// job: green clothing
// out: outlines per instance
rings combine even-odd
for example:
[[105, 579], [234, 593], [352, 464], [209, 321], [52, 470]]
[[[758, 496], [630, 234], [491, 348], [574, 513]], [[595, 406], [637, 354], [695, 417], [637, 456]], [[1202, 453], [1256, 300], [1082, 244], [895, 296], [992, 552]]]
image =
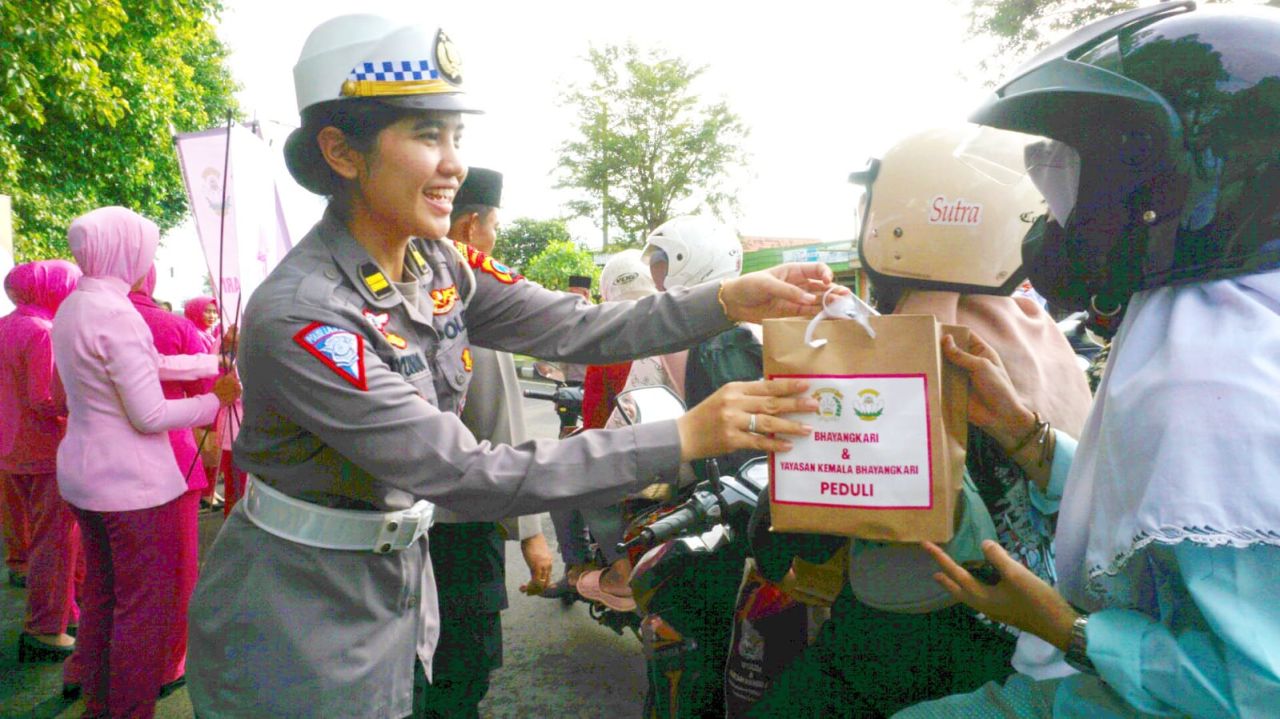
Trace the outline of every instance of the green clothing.
[[959, 692], [973, 691], [989, 681], [1002, 681], [1013, 672], [1010, 662], [1016, 645], [1013, 639], [982, 624], [971, 611], [959, 605], [928, 614], [897, 614], [877, 610], [855, 601], [847, 585], [833, 606], [831, 619], [824, 624], [813, 644], [772, 685], [747, 716], [762, 719], [781, 717], [883, 717], [921, 700]]

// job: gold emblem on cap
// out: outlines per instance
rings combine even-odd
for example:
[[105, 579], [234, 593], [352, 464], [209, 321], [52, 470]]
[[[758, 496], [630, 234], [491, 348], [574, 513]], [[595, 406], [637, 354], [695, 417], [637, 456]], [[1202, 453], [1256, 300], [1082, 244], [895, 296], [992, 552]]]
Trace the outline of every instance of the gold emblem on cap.
[[441, 73], [446, 79], [455, 84], [462, 83], [462, 64], [459, 52], [456, 46], [443, 30], [438, 30], [435, 47], [436, 61]]

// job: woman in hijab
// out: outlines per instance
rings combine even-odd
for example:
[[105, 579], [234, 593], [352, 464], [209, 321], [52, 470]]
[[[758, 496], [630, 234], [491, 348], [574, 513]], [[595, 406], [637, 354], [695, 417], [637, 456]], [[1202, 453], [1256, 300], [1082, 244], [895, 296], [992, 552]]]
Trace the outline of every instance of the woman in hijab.
[[[1024, 404], [1039, 413], [1048, 442], [1074, 445], [1092, 401], [1086, 380], [1066, 339], [1051, 318], [1033, 298], [1010, 296], [1023, 276], [1019, 246], [1027, 228], [1021, 217], [1044, 203], [1028, 178], [1005, 186], [964, 163], [957, 150], [973, 140], [973, 125], [927, 130], [900, 141], [868, 169], [860, 248], [863, 266], [873, 279], [877, 306], [900, 315], [932, 315], [941, 324], [960, 325], [988, 339], [993, 353], [1013, 372], [1012, 385]], [[788, 707], [799, 716], [884, 716], [927, 697], [938, 697], [1008, 676], [1017, 665], [1040, 674], [1069, 671], [1043, 642], [980, 616], [955, 601], [932, 581], [933, 562], [924, 551], [903, 545], [881, 550], [855, 540], [850, 549], [849, 587], [835, 600], [831, 617], [811, 647], [773, 685], [748, 716], [772, 716]], [[1052, 467], [1021, 434], [1011, 437], [976, 422], [971, 412], [965, 468], [982, 506], [970, 509], [990, 515], [995, 539], [1026, 571], [1053, 583], [1053, 532], [1058, 497], [1048, 492]], [[781, 579], [792, 568], [791, 557], [822, 561], [845, 540], [825, 544], [826, 554], [812, 555], [808, 549], [780, 556], [775, 547], [757, 551], [756, 559], [769, 580]], [[937, 221], [938, 206], [959, 197], [983, 211], [963, 222]], [[988, 145], [1022, 142], [1011, 133], [988, 132], [980, 139]], [[797, 547], [823, 544], [810, 537], [798, 540]], [[878, 566], [893, 566], [892, 576], [875, 572]]]
[[71, 504], [81, 527], [87, 567], [81, 608], [85, 619], [76, 645], [87, 716], [150, 717], [170, 659], [168, 644], [178, 608], [180, 530], [183, 525], [181, 499], [188, 487], [167, 436], [168, 430], [210, 423], [219, 409], [237, 399], [240, 389], [234, 378], [219, 380], [211, 393], [183, 399], [165, 399], [159, 380], [190, 380], [217, 372], [217, 357], [206, 354], [163, 357], [157, 353], [149, 329], [128, 298], [129, 291], [144, 281], [160, 239], [157, 225], [125, 208], [109, 207], [92, 211], [71, 223], [67, 243], [85, 275], [56, 315], [52, 328], [53, 350], [66, 391], [68, 411], [67, 435], [58, 449], [57, 478], [62, 497]]
[[[227, 474], [227, 468], [223, 467], [227, 413], [220, 413], [217, 421], [211, 426], [197, 428], [194, 432], [206, 480], [201, 495], [201, 500], [205, 506], [222, 507], [226, 510], [223, 496], [216, 492], [219, 473]], [[219, 353], [221, 333], [219, 307], [215, 298], [207, 296], [199, 296], [184, 302], [184, 317], [197, 332], [206, 352], [214, 354]]]
[[206, 352], [216, 352], [221, 334], [219, 307], [215, 298], [207, 296], [198, 296], [187, 301], [184, 305], [184, 316], [200, 333], [206, 345]]
[[[1056, 537], [1058, 586], [1053, 588], [1025, 572], [994, 545], [983, 550], [1004, 579], [988, 587], [939, 553], [940, 583], [966, 604], [1059, 646], [1080, 673], [1060, 680], [1033, 681], [1027, 675], [908, 710], [902, 716], [1137, 717], [1275, 717], [1280, 689], [1280, 413], [1276, 411], [1280, 372], [1280, 155], [1280, 109], [1272, 90], [1280, 84], [1280, 10], [1242, 5], [1198, 7], [1189, 4], [1159, 4], [1119, 15], [1078, 30], [1042, 56], [973, 115], [982, 123], [1033, 134], [1019, 159], [1049, 201], [1028, 251], [1033, 283], [1053, 304], [1122, 319], [1075, 457], [1059, 448], [1054, 461], [1069, 463]], [[945, 347], [948, 358], [970, 373], [995, 430], [1015, 434], [1030, 424], [1025, 405], [1009, 389], [1001, 368], [979, 340], [968, 347]]]
[[[177, 465], [185, 475], [186, 491], [178, 498], [178, 564], [177, 603], [168, 643], [169, 661], [163, 677], [162, 696], [181, 686], [184, 680], [187, 638], [187, 607], [198, 576], [198, 513], [201, 494], [208, 484], [205, 472], [191, 428], [180, 427], [169, 430], [169, 439]], [[207, 339], [192, 323], [161, 308], [152, 297], [156, 282], [156, 270], [153, 264], [140, 286], [129, 292], [129, 299], [150, 330], [156, 351], [163, 356], [203, 354], [207, 352]], [[213, 384], [213, 374], [207, 378], [184, 381], [162, 381], [160, 385], [165, 399], [179, 399], [200, 396], [209, 392]]]
[[0, 321], [0, 426], [0, 468], [27, 509], [30, 523], [30, 541], [27, 611], [18, 651], [19, 661], [63, 660], [74, 650], [74, 639], [66, 633], [68, 626], [76, 624], [80, 613], [75, 603], [75, 578], [80, 537], [70, 508], [57, 493], [56, 451], [65, 428], [65, 399], [58, 384], [50, 338], [53, 317], [60, 304], [71, 293], [82, 273], [70, 262], [51, 260], [18, 265], [5, 277], [5, 287], [17, 306], [14, 313]]

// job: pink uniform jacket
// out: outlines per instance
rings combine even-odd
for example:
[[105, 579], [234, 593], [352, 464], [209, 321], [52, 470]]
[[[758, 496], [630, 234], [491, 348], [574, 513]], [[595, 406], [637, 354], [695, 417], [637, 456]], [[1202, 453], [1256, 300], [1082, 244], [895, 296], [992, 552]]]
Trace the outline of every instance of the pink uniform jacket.
[[217, 357], [210, 355], [162, 357], [156, 352], [150, 330], [127, 297], [132, 284], [144, 276], [152, 264], [159, 237], [158, 228], [151, 222], [121, 207], [98, 209], [74, 221], [68, 233], [69, 245], [85, 275], [56, 314], [52, 332], [54, 354], [66, 393], [68, 409], [67, 434], [57, 452], [57, 475], [61, 494], [72, 506], [98, 512], [129, 511], [157, 506], [172, 500], [188, 490], [166, 434], [171, 429], [209, 424], [214, 419], [220, 403], [212, 393], [186, 399], [165, 399], [159, 380], [189, 380], [217, 373]]
[[16, 306], [14, 312], [0, 319], [0, 428], [0, 471], [16, 474], [46, 474], [55, 472], [57, 447], [65, 429], [65, 401], [55, 373], [50, 333], [54, 314], [63, 300], [70, 294], [81, 274], [75, 265], [60, 259], [23, 264], [14, 268], [5, 279], [5, 288]]
[[[153, 265], [139, 291], [131, 291], [128, 297], [151, 331], [156, 350], [163, 356], [206, 354], [207, 341], [191, 322], [159, 307], [151, 297], [156, 282], [156, 272]], [[184, 473], [188, 490], [198, 490], [207, 487], [207, 480], [192, 431], [188, 427], [169, 430], [169, 439], [180, 471]], [[159, 384], [166, 399], [178, 399], [200, 395], [211, 391], [213, 380], [211, 376], [207, 379], [186, 381], [163, 381]]]

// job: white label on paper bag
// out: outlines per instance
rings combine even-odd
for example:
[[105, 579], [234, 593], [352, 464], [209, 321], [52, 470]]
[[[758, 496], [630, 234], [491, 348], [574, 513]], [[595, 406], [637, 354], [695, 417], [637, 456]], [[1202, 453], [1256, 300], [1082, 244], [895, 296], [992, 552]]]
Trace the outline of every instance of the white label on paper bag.
[[922, 375], [828, 376], [794, 376], [810, 380], [809, 395], [819, 401], [818, 415], [799, 415], [794, 417], [813, 426], [814, 432], [809, 437], [791, 438], [793, 450], [773, 455], [772, 494], [774, 502], [818, 506], [893, 509], [926, 509], [932, 506], [929, 424], [926, 378]]

